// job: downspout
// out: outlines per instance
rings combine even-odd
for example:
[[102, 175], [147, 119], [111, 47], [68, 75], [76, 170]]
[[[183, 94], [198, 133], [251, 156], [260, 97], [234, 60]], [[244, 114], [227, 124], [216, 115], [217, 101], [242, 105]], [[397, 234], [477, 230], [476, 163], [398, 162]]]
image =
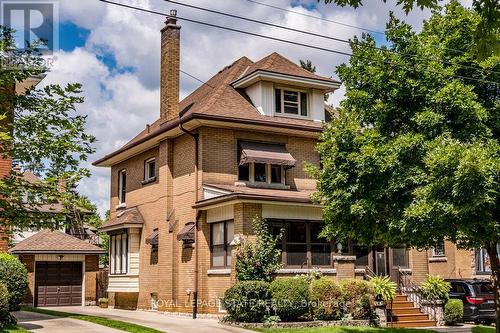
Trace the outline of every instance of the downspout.
[[[199, 255], [198, 232], [198, 220], [199, 218], [198, 209], [196, 209], [195, 226], [195, 237], [194, 241], [195, 247], [194, 269], [193, 308], [192, 316], [194, 320], [197, 318], [198, 306], [198, 259]], [[183, 132], [189, 135], [194, 138], [195, 144], [195, 166], [194, 170], [195, 174], [195, 201], [198, 201], [198, 180], [199, 148], [199, 133], [193, 133], [190, 131], [185, 129], [181, 120], [181, 116], [179, 116], [179, 129]]]

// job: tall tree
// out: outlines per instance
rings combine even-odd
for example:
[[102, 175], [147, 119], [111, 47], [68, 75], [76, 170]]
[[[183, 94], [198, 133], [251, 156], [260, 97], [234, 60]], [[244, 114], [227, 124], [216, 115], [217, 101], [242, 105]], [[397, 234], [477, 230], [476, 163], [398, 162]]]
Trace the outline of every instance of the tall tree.
[[[500, 52], [500, 41], [497, 37], [500, 32], [500, 1], [496, 0], [472, 0], [472, 6], [481, 18], [481, 23], [475, 26], [476, 30], [474, 37], [476, 47], [474, 51], [480, 59], [484, 59], [492, 55], [498, 55]], [[421, 9], [428, 8], [434, 10], [439, 10], [440, 0], [398, 0], [397, 4], [402, 6], [407, 15], [415, 6]], [[342, 7], [349, 6], [356, 8], [363, 5], [363, 0], [323, 0], [327, 4], [332, 3]], [[388, 0], [382, 0], [384, 3]]]
[[[390, 46], [377, 50], [374, 38], [367, 35], [351, 44], [353, 55], [348, 63], [338, 67], [338, 73], [346, 88], [346, 98], [341, 104], [340, 117], [327, 124], [318, 146], [322, 162], [321, 167], [312, 170], [318, 181], [317, 200], [324, 205], [325, 235], [340, 239], [353, 238], [362, 244], [408, 245], [423, 248], [433, 246], [445, 239], [455, 242], [459, 247], [468, 249], [485, 248], [490, 255], [492, 274], [496, 292], [496, 310], [500, 314], [500, 268], [496, 244], [500, 241], [500, 140], [500, 56], [491, 56], [485, 60], [480, 60], [475, 51], [475, 34], [482, 19], [476, 10], [463, 8], [457, 1], [452, 0], [443, 11], [434, 13], [419, 33], [413, 32], [410, 26], [392, 16], [387, 26], [386, 33]], [[500, 319], [497, 315], [497, 332], [500, 332]], [[464, 52], [453, 52], [450, 48], [461, 48]]]
[[302, 68], [307, 70], [313, 73], [317, 72], [316, 71], [316, 67], [312, 64], [311, 60], [302, 60], [301, 58], [300, 63], [300, 64]]
[[[90, 174], [88, 169], [81, 167], [81, 162], [86, 160], [87, 156], [94, 151], [92, 144], [96, 139], [85, 132], [86, 117], [76, 113], [76, 106], [83, 102], [80, 84], [69, 84], [64, 87], [57, 85], [48, 85], [41, 89], [30, 88], [23, 92], [16, 93], [15, 86], [33, 77], [43, 75], [47, 70], [43, 65], [43, 60], [35, 45], [25, 50], [16, 49], [12, 29], [0, 26], [0, 111], [0, 118], [4, 119], [0, 124], [0, 133], [4, 133], [0, 145], [0, 155], [11, 157], [20, 170], [30, 170], [41, 178], [40, 182], [33, 183], [25, 180], [17, 169], [0, 183], [0, 223], [8, 223], [11, 228], [23, 229], [29, 227], [53, 227], [55, 222], [66, 223], [68, 215], [77, 204], [74, 190], [80, 180]], [[61, 203], [66, 209], [60, 213], [48, 212], [42, 208], [56, 202]], [[62, 182], [66, 191], [60, 191]]]

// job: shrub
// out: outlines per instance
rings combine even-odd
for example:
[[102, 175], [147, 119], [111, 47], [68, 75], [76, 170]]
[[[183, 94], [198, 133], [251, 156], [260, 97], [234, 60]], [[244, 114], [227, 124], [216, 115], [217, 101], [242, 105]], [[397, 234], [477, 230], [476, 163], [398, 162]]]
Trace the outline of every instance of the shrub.
[[281, 260], [281, 251], [275, 247], [278, 237], [274, 237], [270, 232], [268, 224], [262, 219], [255, 217], [252, 222], [252, 227], [256, 237], [256, 242], [247, 241], [238, 247], [236, 254], [236, 276], [239, 281], [249, 281], [258, 280], [271, 282], [273, 275], [282, 267]]
[[309, 306], [308, 307], [309, 299], [309, 285], [304, 278], [297, 277], [293, 278], [275, 279], [270, 286], [270, 290], [272, 298], [272, 306], [278, 316], [283, 320], [294, 320], [308, 312]]
[[441, 277], [428, 275], [425, 281], [421, 285], [423, 295], [426, 299], [431, 300], [448, 300], [448, 293], [451, 288], [451, 283], [444, 281]]
[[9, 301], [9, 306], [11, 311], [19, 310], [18, 309], [25, 296], [28, 285], [27, 271], [24, 265], [14, 256], [10, 254], [2, 253], [4, 254], [0, 254], [0, 281], [4, 283], [8, 290], [10, 298]]
[[372, 287], [369, 282], [362, 280], [350, 279], [342, 281], [340, 285], [342, 293], [342, 297], [345, 315], [353, 318], [351, 319], [370, 319], [372, 315], [372, 306], [374, 298], [374, 292]]
[[373, 288], [374, 294], [376, 300], [382, 300], [386, 302], [390, 302], [396, 295], [396, 284], [390, 280], [389, 276], [376, 276], [369, 278]]
[[108, 304], [108, 298], [99, 298], [98, 300], [98, 304]]
[[7, 288], [5, 284], [1, 282], [0, 283], [0, 327], [3, 327], [11, 324], [15, 324], [15, 318], [10, 314], [9, 309], [9, 293]]
[[312, 281], [310, 289], [311, 310], [314, 318], [318, 320], [331, 320], [340, 319], [342, 315], [341, 307], [339, 306], [342, 299], [342, 292], [339, 286], [331, 279], [325, 277], [323, 278]]
[[269, 290], [269, 284], [262, 281], [241, 281], [226, 290], [223, 301], [223, 304], [226, 309], [229, 316], [232, 320], [239, 322], [262, 322], [267, 312], [267, 310], [271, 297]]
[[452, 325], [457, 324], [457, 323], [462, 321], [463, 313], [464, 315], [464, 308], [463, 303], [461, 300], [455, 299], [451, 299], [445, 304], [444, 311], [444, 320], [447, 326], [448, 325]]

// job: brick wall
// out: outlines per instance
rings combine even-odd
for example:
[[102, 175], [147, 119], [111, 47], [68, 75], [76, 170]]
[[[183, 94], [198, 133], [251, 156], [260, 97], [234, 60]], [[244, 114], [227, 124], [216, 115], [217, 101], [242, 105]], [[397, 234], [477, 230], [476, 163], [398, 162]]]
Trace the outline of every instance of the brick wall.
[[33, 304], [35, 289], [34, 273], [35, 265], [35, 256], [33, 255], [23, 255], [19, 257], [21, 261], [25, 266], [28, 272], [28, 288], [27, 288], [25, 297], [24, 302], [27, 304]]
[[85, 304], [94, 304], [97, 300], [97, 276], [99, 269], [99, 255], [86, 255], [85, 258]]

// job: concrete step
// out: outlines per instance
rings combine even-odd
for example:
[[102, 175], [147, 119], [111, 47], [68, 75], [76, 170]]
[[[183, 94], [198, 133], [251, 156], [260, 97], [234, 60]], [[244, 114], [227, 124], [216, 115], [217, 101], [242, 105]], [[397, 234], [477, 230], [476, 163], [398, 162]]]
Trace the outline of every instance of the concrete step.
[[429, 320], [429, 318], [427, 314], [421, 313], [417, 313], [419, 314], [403, 314], [395, 315], [392, 317], [392, 321], [394, 322], [409, 321], [424, 321]]
[[436, 326], [436, 321], [434, 320], [409, 320], [407, 321], [400, 321], [389, 323], [388, 324], [389, 327], [412, 328], [419, 327], [431, 327]]

